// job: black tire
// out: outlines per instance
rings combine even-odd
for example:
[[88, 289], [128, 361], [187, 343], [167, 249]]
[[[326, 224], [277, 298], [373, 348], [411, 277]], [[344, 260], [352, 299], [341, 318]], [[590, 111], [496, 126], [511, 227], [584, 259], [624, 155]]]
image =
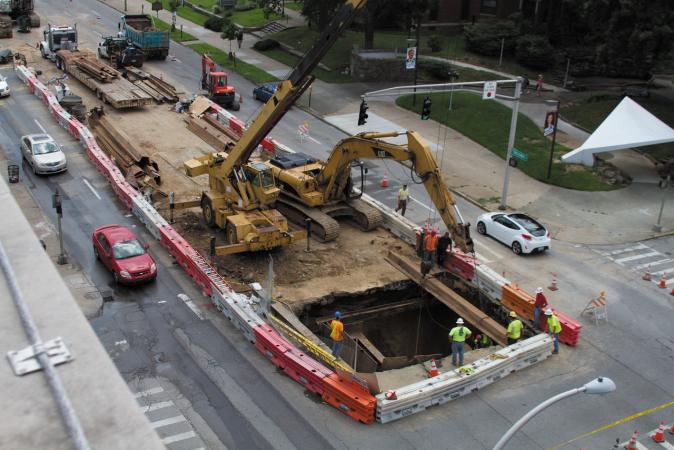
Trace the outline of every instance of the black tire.
[[258, 96], [257, 92], [255, 92], [253, 93], [253, 97], [255, 100], [259, 100], [259, 96]]
[[119, 285], [120, 283], [120, 279], [116, 272], [113, 271], [113, 280], [116, 285]]
[[486, 225], [482, 221], [478, 222], [476, 228], [479, 234], [484, 235], [486, 235], [487, 234], [486, 229]]
[[99, 260], [100, 262], [100, 255], [97, 249], [95, 248], [97, 247], [93, 247], [93, 250], [96, 260]]
[[210, 227], [215, 227], [216, 225], [215, 217], [215, 213], [213, 209], [211, 200], [207, 196], [203, 195], [201, 201], [202, 215], [206, 224]]
[[237, 101], [235, 100], [231, 102], [230, 108], [234, 111], [239, 111], [240, 109], [240, 103]]
[[240, 241], [238, 241], [238, 237], [236, 232], [236, 228], [231, 222], [227, 222], [225, 229], [226, 236], [228, 244], [236, 244]]
[[513, 241], [511, 248], [514, 254], [518, 255], [522, 254], [522, 248], [519, 242], [515, 241], [514, 243]]
[[42, 58], [47, 59], [47, 56], [44, 50], [44, 47], [41, 46], [40, 49], [40, 51]]

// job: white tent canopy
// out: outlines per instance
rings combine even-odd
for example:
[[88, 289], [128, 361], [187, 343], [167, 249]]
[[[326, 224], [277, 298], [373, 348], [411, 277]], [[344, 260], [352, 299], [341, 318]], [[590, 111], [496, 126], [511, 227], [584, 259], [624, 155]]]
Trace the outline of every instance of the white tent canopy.
[[674, 142], [674, 130], [628, 97], [625, 97], [585, 142], [578, 148], [562, 156], [562, 162], [571, 163], [579, 163], [592, 167], [594, 160], [593, 154], [598, 153], [644, 146], [670, 142]]

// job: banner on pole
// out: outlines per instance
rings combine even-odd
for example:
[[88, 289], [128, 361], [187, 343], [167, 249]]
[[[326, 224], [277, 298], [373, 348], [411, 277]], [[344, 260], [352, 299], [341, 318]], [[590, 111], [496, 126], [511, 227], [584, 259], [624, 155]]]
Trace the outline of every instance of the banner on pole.
[[416, 61], [417, 49], [416, 47], [410, 47], [407, 49], [406, 58], [406, 64], [405, 62], [406, 69], [415, 69], [416, 65]]

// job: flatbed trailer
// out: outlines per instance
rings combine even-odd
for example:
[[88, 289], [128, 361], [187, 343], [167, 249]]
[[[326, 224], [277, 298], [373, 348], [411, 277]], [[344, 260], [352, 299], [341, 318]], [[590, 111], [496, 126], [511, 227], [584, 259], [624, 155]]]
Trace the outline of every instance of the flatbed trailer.
[[56, 63], [57, 67], [75, 78], [94, 92], [100, 100], [116, 109], [139, 108], [154, 102], [153, 98], [148, 94], [123, 77], [114, 69], [106, 65], [96, 77], [90, 69], [95, 68], [102, 64], [96, 57], [94, 53], [87, 50], [61, 50], [57, 52]]

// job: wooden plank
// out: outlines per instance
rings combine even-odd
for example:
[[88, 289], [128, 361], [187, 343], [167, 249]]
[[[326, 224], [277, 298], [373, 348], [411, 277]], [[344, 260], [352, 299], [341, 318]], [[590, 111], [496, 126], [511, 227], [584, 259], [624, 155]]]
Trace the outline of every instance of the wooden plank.
[[357, 338], [358, 342], [362, 345], [373, 358], [377, 361], [379, 365], [383, 364], [386, 357], [382, 354], [374, 344], [360, 331], [350, 333], [352, 337]]
[[423, 278], [420, 272], [420, 268], [418, 263], [390, 251], [388, 255], [385, 259], [396, 268], [416, 282], [438, 300], [445, 304], [458, 314], [465, 320], [477, 327], [496, 342], [504, 346], [507, 346], [506, 329], [493, 319], [436, 278]]
[[331, 353], [331, 349], [308, 328], [304, 325], [294, 313], [285, 305], [276, 301], [271, 304], [271, 306], [275, 313], [282, 317], [291, 327], [313, 343], [321, 348], [326, 352]]

